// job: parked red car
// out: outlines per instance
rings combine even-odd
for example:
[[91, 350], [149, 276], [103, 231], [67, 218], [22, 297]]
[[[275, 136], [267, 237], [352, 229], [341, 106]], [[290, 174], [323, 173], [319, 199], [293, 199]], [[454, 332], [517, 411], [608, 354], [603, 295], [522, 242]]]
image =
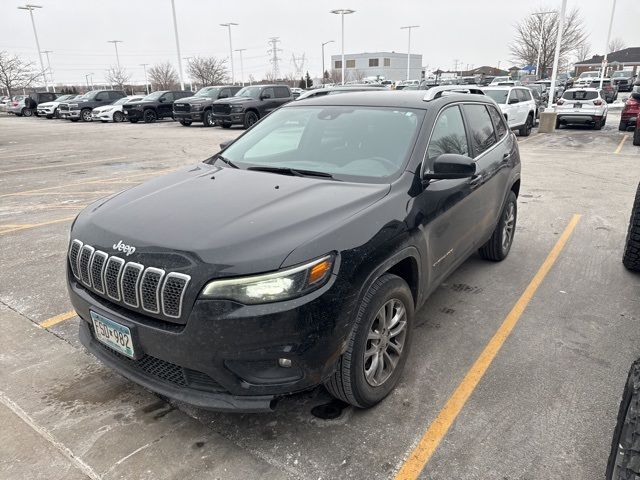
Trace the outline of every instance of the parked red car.
[[640, 114], [640, 81], [636, 81], [630, 96], [622, 110], [619, 130], [624, 131], [632, 129], [636, 129], [636, 124]]
[[636, 121], [636, 125], [633, 140], [633, 145], [640, 146], [640, 115], [638, 115]]

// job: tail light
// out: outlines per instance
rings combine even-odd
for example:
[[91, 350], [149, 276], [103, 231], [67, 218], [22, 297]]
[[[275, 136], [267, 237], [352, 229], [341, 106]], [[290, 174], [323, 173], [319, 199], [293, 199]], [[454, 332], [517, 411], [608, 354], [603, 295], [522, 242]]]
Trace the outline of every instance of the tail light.
[[12, 102], [12, 106], [15, 107], [19, 106], [18, 105], [18, 102], [14, 102], [16, 101]]
[[565, 103], [563, 99], [559, 99], [557, 102], [557, 105], [563, 105]]
[[597, 106], [601, 106], [602, 104], [602, 100], [597, 99], [599, 100], [595, 100], [594, 99], [593, 104]]
[[630, 97], [629, 97], [626, 103], [626, 105], [631, 106], [640, 105], [640, 102], [635, 99], [636, 98]]

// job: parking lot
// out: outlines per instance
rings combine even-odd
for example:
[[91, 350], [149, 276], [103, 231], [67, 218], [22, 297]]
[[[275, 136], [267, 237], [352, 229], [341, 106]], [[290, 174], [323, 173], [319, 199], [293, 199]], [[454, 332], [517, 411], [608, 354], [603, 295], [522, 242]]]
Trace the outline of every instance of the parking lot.
[[[92, 479], [141, 478], [265, 478], [363, 479], [416, 478], [443, 479], [603, 478], [623, 383], [631, 362], [638, 357], [640, 340], [639, 278], [622, 268], [621, 259], [629, 214], [640, 175], [640, 148], [632, 146], [630, 133], [618, 132], [619, 112], [612, 111], [602, 132], [577, 127], [520, 139], [522, 174], [516, 239], [508, 259], [494, 264], [473, 256], [438, 289], [417, 314], [418, 326], [402, 381], [387, 399], [370, 410], [343, 409], [337, 419], [320, 419], [311, 413], [313, 407], [331, 402], [323, 388], [282, 399], [272, 414], [221, 414], [166, 401], [110, 371], [82, 350], [77, 336], [78, 322], [67, 296], [64, 269], [71, 221], [81, 209], [95, 200], [183, 166], [194, 164], [217, 151], [217, 145], [238, 135], [243, 130], [181, 126], [172, 120], [149, 124], [98, 124], [0, 116], [0, 343], [0, 421], [8, 434], [0, 447], [0, 478]], [[217, 209], [225, 205], [194, 205], [194, 209]]]

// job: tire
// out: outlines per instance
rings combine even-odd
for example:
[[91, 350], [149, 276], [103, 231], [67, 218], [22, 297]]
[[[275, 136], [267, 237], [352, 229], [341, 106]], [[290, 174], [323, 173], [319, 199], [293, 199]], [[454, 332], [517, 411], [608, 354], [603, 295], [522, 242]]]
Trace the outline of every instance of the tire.
[[57, 107], [54, 111], [53, 116], [54, 118], [59, 119], [60, 117], [59, 111]]
[[555, 127], [557, 130], [561, 129], [561, 123], [559, 119], [558, 120], [557, 118]]
[[155, 111], [149, 108], [143, 111], [143, 121], [146, 123], [154, 123], [157, 119], [157, 115]]
[[138, 123], [139, 119], [129, 119], [129, 122], [132, 123]]
[[212, 109], [208, 109], [203, 112], [203, 125], [206, 127], [212, 127], [215, 125], [214, 120], [213, 113]]
[[102, 124], [103, 123], [108, 123], [108, 120], [100, 120]]
[[74, 122], [78, 122], [80, 120], [76, 118], [70, 118], [70, 121], [76, 123]]
[[623, 393], [613, 437], [606, 473], [605, 480], [633, 480], [640, 477], [640, 358], [631, 367]]
[[604, 127], [606, 124], [607, 120], [607, 116], [605, 116], [602, 120], [602, 126]]
[[83, 109], [82, 111], [81, 109], [80, 117], [83, 122], [91, 122], [92, 120], [91, 113], [91, 109]]
[[252, 111], [249, 111], [245, 113], [244, 121], [243, 124], [245, 129], [249, 128], [256, 123], [259, 119], [259, 118], [256, 112]]
[[533, 115], [530, 113], [528, 116], [526, 121], [524, 125], [519, 128], [519, 135], [524, 137], [528, 137], [530, 135], [533, 124]]
[[232, 123], [226, 122], [224, 122], [221, 124], [222, 128], [226, 129], [230, 129], [232, 127]]
[[125, 118], [123, 113], [118, 111], [115, 111], [112, 117], [114, 123], [118, 123], [123, 122]]
[[31, 109], [24, 107], [21, 112], [21, 115], [26, 117], [30, 117], [33, 115], [33, 111]]
[[631, 213], [626, 240], [623, 256], [623, 265], [628, 269], [632, 271], [640, 272], [640, 186], [639, 184], [636, 194]]
[[637, 125], [634, 132], [633, 141], [633, 145], [636, 146], [640, 146], [640, 129]]
[[183, 126], [189, 126], [193, 123], [190, 121], [184, 120], [180, 120], [179, 123]]
[[603, 122], [602, 119], [597, 119], [594, 123], [593, 129], [596, 130], [601, 130], [603, 126]]
[[51, 115], [45, 115], [45, 118], [47, 119], [51, 119], [55, 116]]
[[481, 257], [487, 260], [498, 262], [504, 260], [508, 255], [513, 242], [516, 229], [517, 219], [517, 198], [514, 192], [510, 191], [502, 211], [497, 225], [493, 232], [491, 237], [478, 251]]
[[626, 122], [625, 122], [621, 120], [618, 127], [619, 131], [625, 131], [627, 130], [627, 126]]
[[[407, 283], [397, 275], [383, 274], [369, 288], [359, 306], [354, 327], [347, 348], [338, 361], [335, 372], [324, 385], [333, 397], [359, 408], [368, 408], [380, 402], [393, 390], [400, 378], [409, 353], [413, 331], [414, 299]], [[373, 366], [378, 358], [390, 358], [390, 351], [396, 361], [395, 367], [380, 371]], [[378, 333], [383, 317], [396, 318], [400, 308], [404, 308], [404, 315], [401, 314], [395, 328], [387, 329], [388, 326], [381, 329], [382, 334]], [[383, 354], [378, 356], [380, 342], [384, 342]], [[370, 335], [378, 335], [377, 343]], [[396, 331], [395, 335], [389, 336], [388, 332]], [[365, 353], [375, 351], [365, 358]], [[391, 365], [390, 360], [383, 360], [388, 362], [387, 366]], [[396, 352], [400, 344], [400, 353]], [[370, 373], [365, 372], [369, 367]]]

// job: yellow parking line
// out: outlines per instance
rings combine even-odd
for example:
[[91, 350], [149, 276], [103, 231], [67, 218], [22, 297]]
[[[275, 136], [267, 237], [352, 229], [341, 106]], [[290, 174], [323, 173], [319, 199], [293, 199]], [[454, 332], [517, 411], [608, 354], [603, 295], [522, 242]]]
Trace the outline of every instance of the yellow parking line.
[[112, 158], [79, 162], [74, 162], [63, 164], [53, 164], [41, 166], [29, 167], [4, 171], [0, 172], [2, 174], [22, 172], [36, 170], [47, 169], [61, 167], [99, 163], [103, 163], [110, 162], [127, 158], [128, 157], [116, 157]]
[[396, 480], [415, 480], [429, 460], [470, 397], [520, 318], [540, 285], [556, 261], [559, 255], [573, 232], [582, 215], [575, 214], [572, 218], [562, 234], [525, 290], [494, 335], [466, 374], [462, 381], [451, 395], [438, 415], [428, 428], [395, 477]]
[[76, 316], [76, 312], [73, 310], [68, 312], [55, 316], [44, 321], [39, 324], [40, 327], [45, 328], [49, 328], [52, 326], [67, 320]]
[[540, 134], [536, 134], [529, 136], [529, 137], [522, 140], [518, 140], [518, 144], [524, 143], [538, 136]]
[[5, 234], [23, 230], [45, 226], [53, 224], [65, 222], [73, 220], [75, 216], [68, 217], [35, 224], [23, 224], [19, 226], [15, 226], [10, 228], [6, 228], [5, 229], [6, 225], [0, 225], [0, 236]]
[[615, 154], [619, 154], [622, 148], [622, 147], [628, 136], [628, 134], [624, 134], [614, 153]]

